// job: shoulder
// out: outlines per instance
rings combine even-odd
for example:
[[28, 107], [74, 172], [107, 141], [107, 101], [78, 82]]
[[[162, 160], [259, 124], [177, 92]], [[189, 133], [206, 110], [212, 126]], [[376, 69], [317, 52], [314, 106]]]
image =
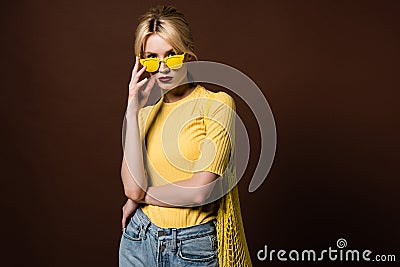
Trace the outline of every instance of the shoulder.
[[229, 107], [233, 109], [235, 108], [235, 103], [233, 97], [228, 94], [228, 93], [221, 91], [220, 92], [216, 92], [214, 98], [215, 99], [223, 104], [228, 106]]
[[223, 91], [214, 92], [203, 87], [204, 86], [199, 85], [204, 95], [205, 96], [214, 100], [215, 100], [215, 104], [222, 104], [227, 106], [233, 109], [235, 108], [235, 102], [232, 96], [227, 93]]

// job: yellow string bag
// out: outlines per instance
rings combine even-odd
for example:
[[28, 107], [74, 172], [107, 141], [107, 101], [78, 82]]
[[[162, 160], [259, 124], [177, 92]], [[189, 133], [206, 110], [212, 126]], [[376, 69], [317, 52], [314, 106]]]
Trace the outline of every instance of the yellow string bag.
[[[242, 218], [237, 183], [235, 159], [235, 142], [233, 137], [231, 152], [231, 159], [228, 164], [227, 168], [222, 177], [220, 186], [221, 186], [223, 192], [231, 188], [219, 201], [219, 206], [217, 216], [218, 255], [220, 267], [252, 267], [251, 260], [246, 240]], [[209, 96], [210, 103], [215, 94], [211, 93]], [[205, 114], [208, 114], [209, 108], [209, 103], [206, 108]], [[232, 126], [234, 131], [234, 122], [235, 118], [233, 118]]]

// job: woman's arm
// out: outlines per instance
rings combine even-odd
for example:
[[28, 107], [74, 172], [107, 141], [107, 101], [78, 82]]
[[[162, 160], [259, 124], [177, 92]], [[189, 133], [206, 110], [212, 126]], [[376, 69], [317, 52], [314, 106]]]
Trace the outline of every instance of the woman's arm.
[[138, 202], [153, 205], [166, 207], [197, 206], [202, 205], [209, 197], [219, 176], [217, 174], [209, 172], [196, 172], [191, 178], [159, 186], [151, 186], [147, 188], [147, 193], [143, 199]]
[[138, 122], [138, 113], [134, 114], [127, 114], [126, 119], [126, 132], [125, 141], [124, 152], [121, 169], [121, 176], [124, 187], [124, 191], [126, 196], [134, 201], [138, 201], [144, 197], [147, 186], [147, 181], [144, 170], [143, 159], [142, 147], [140, 137]]
[[140, 76], [145, 72], [145, 66], [139, 70], [139, 60], [136, 56], [136, 61], [132, 73], [129, 89], [128, 105], [125, 117], [126, 117], [126, 131], [124, 143], [124, 151], [121, 169], [121, 176], [124, 188], [125, 195], [134, 201], [138, 201], [144, 197], [147, 186], [147, 179], [144, 171], [142, 147], [139, 128], [139, 110], [144, 106], [148, 99], [151, 90], [154, 84], [154, 79], [150, 79], [147, 85], [142, 89], [141, 87], [146, 83], [147, 78], [139, 81]]

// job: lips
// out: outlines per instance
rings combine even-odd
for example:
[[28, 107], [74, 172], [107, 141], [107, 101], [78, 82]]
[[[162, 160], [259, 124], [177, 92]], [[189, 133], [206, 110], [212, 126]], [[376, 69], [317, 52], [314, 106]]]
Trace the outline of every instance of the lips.
[[172, 77], [168, 76], [164, 76], [159, 78], [158, 77], [159, 81], [164, 82], [168, 82], [172, 80]]

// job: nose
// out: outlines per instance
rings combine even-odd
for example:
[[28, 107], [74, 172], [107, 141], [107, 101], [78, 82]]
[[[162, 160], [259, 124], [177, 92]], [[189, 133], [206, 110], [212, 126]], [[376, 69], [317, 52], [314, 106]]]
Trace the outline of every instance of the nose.
[[160, 64], [159, 68], [159, 72], [164, 73], [168, 73], [170, 70], [165, 63], [166, 62], [161, 61]]

